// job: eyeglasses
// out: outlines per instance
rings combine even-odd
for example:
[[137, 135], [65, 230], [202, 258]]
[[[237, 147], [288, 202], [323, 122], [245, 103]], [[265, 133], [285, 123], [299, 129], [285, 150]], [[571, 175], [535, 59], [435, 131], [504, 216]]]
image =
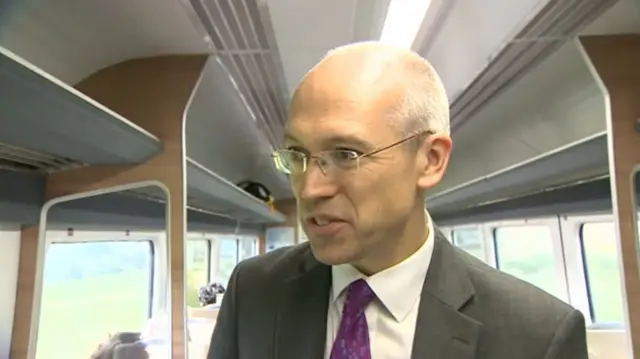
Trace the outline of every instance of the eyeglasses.
[[335, 169], [342, 171], [358, 170], [361, 159], [374, 155], [400, 145], [424, 135], [433, 135], [435, 132], [428, 130], [422, 132], [364, 154], [351, 150], [332, 150], [322, 151], [314, 155], [307, 154], [303, 152], [289, 149], [280, 149], [275, 151], [272, 155], [277, 169], [287, 174], [294, 175], [305, 173], [308, 168], [310, 160], [314, 160], [325, 176], [330, 170]]

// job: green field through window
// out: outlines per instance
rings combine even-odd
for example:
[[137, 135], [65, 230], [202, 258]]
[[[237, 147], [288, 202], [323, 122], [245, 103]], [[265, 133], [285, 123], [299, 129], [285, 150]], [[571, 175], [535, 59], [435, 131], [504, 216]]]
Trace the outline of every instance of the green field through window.
[[582, 226], [581, 235], [584, 254], [584, 262], [590, 290], [590, 299], [593, 316], [592, 320], [596, 323], [613, 322], [624, 323], [622, 280], [619, 265], [620, 261], [617, 250], [615, 228], [613, 222], [601, 222], [597, 223], [586, 223]]
[[111, 242], [67, 243], [53, 244], [48, 248], [45, 258], [45, 266], [36, 355], [36, 359], [88, 359], [100, 343], [107, 339], [108, 335], [120, 331], [141, 331], [147, 319], [150, 302], [152, 254], [149, 241]]

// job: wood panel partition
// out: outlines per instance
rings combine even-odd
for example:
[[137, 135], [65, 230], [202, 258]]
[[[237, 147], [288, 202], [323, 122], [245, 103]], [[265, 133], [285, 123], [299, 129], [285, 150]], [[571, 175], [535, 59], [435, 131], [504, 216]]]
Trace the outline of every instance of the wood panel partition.
[[[163, 152], [144, 163], [130, 166], [88, 166], [73, 170], [54, 173], [48, 176], [45, 196], [49, 203], [58, 202], [62, 199], [87, 193], [94, 195], [108, 192], [123, 186], [139, 183], [143, 184], [158, 183], [163, 189], [167, 198], [168, 278], [170, 285], [169, 295], [171, 326], [172, 358], [185, 358], [187, 349], [185, 325], [185, 299], [184, 242], [186, 238], [186, 164], [185, 128], [186, 114], [207, 59], [207, 55], [191, 55], [187, 56], [171, 56], [132, 60], [118, 64], [97, 72], [76, 86], [78, 90], [93, 98], [159, 138], [162, 143]], [[34, 348], [35, 338], [37, 334], [37, 321], [25, 321], [26, 318], [38, 317], [41, 283], [36, 272], [34, 289], [18, 290], [16, 303], [34, 303], [33, 307], [25, 304], [24, 313], [15, 316], [25, 322], [14, 325], [12, 349], [12, 358], [34, 357], [35, 353], [27, 352], [28, 347]], [[42, 270], [42, 253], [30, 257], [38, 257], [40, 273]], [[34, 231], [29, 228], [23, 235], [27, 236]], [[34, 264], [25, 262], [20, 268]], [[41, 243], [44, 231], [41, 227]], [[49, 209], [46, 204], [43, 213]]]
[[586, 36], [579, 39], [585, 60], [602, 92], [606, 103], [606, 115], [612, 202], [619, 243], [625, 297], [628, 341], [633, 357], [640, 358], [640, 286], [639, 243], [636, 236], [637, 230], [636, 205], [634, 182], [634, 176], [640, 164], [640, 135], [635, 129], [640, 116], [640, 35], [606, 35], [604, 36]]
[[34, 295], [36, 284], [38, 239], [39, 228], [36, 226], [30, 226], [21, 228], [20, 248], [16, 294], [15, 309], [13, 320], [12, 339], [10, 352], [11, 358], [26, 358], [29, 346], [29, 337], [30, 327], [32, 320], [32, 310], [34, 303]]

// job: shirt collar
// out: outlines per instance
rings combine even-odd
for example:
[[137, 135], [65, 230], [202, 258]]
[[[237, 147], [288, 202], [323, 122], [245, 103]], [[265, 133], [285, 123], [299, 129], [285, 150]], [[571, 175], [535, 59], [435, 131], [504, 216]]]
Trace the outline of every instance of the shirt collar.
[[427, 212], [428, 237], [421, 247], [409, 257], [394, 266], [368, 277], [361, 273], [350, 264], [332, 266], [332, 301], [337, 300], [346, 287], [354, 281], [361, 278], [365, 279], [380, 301], [398, 322], [404, 319], [420, 296], [432, 255], [434, 246], [434, 229], [432, 221]]

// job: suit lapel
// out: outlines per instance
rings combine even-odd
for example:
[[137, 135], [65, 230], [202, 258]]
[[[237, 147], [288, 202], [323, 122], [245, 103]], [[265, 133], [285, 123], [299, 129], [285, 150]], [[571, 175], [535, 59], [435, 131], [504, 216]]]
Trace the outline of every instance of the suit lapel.
[[482, 324], [463, 314], [460, 310], [474, 295], [474, 287], [467, 275], [466, 266], [458, 256], [453, 247], [446, 239], [439, 230], [435, 229], [434, 250], [423, 288], [420, 302], [411, 359], [440, 358], [474, 359]]
[[331, 282], [331, 272], [330, 267], [317, 262], [309, 249], [305, 256], [299, 273], [285, 281], [276, 322], [275, 339], [275, 358], [280, 359], [323, 359], [325, 348], [327, 317], [329, 301], [329, 293]]

